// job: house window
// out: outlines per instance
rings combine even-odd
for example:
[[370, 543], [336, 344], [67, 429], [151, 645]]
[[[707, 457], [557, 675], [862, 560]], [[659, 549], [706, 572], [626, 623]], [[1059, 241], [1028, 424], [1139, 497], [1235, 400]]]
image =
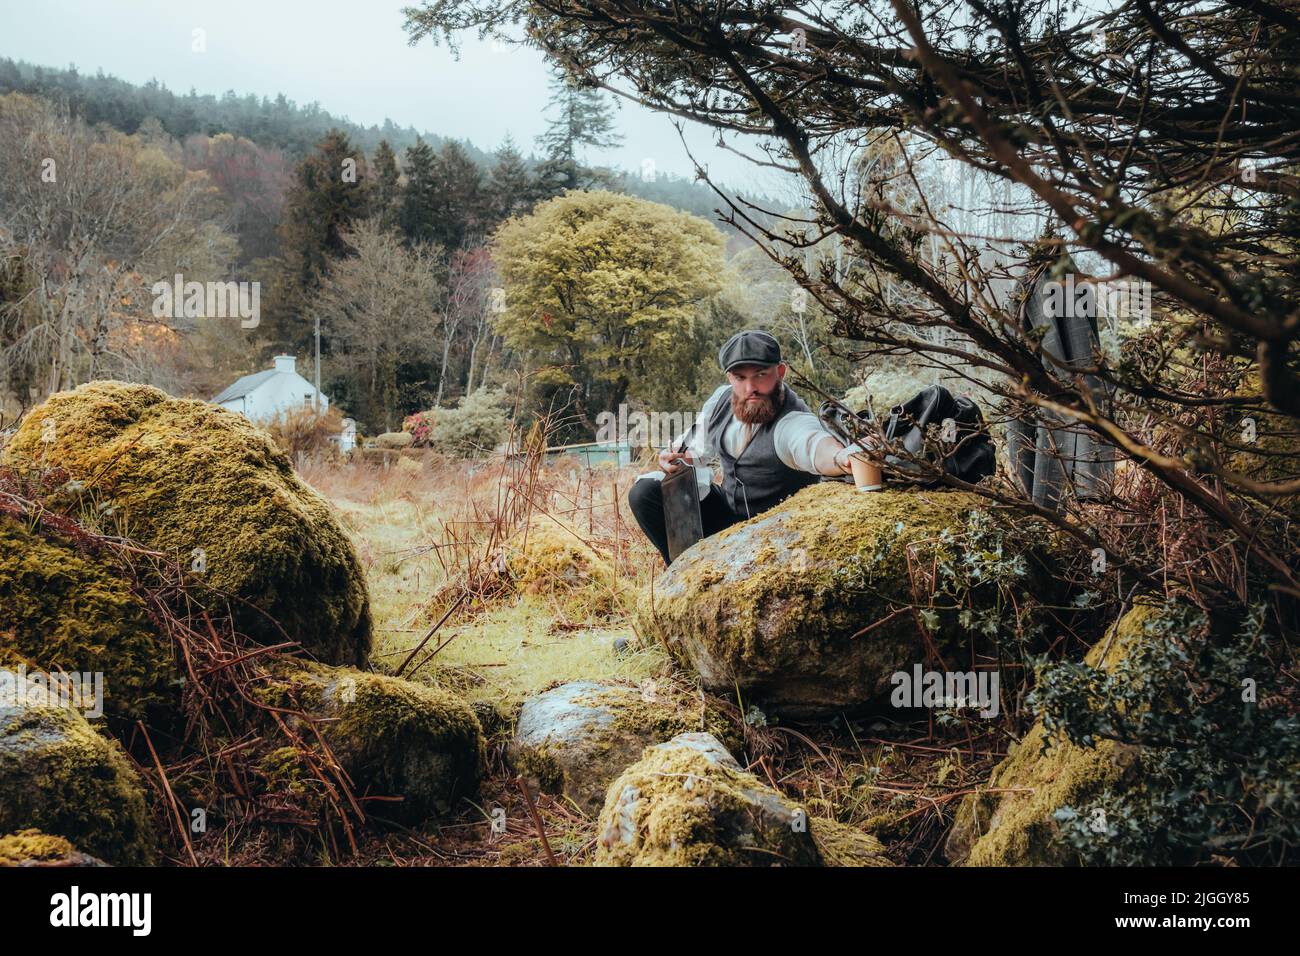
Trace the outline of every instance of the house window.
[[304, 407], [307, 408], [311, 407], [312, 403], [312, 397], [310, 393], [304, 395]]

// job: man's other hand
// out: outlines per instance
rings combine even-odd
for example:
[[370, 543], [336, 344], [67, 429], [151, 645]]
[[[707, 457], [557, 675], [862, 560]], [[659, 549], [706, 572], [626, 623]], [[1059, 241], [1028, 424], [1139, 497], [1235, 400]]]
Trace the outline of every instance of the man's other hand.
[[682, 460], [689, 464], [694, 464], [694, 458], [690, 453], [677, 451], [670, 449], [664, 449], [659, 453], [658, 460], [660, 468], [668, 475], [674, 474], [682, 469]]

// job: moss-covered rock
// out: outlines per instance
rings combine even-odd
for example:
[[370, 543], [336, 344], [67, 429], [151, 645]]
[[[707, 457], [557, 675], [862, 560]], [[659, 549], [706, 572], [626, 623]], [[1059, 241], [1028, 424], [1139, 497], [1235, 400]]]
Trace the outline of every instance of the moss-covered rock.
[[945, 848], [949, 860], [975, 866], [1056, 866], [1077, 863], [1075, 852], [1058, 840], [1058, 827], [1052, 815], [1063, 806], [1087, 803], [1104, 789], [1123, 781], [1136, 764], [1136, 750], [1110, 741], [1102, 741], [1094, 748], [1084, 748], [1065, 742], [1053, 742], [1046, 754], [1042, 753], [1043, 727], [1037, 722], [997, 769], [986, 791], [964, 797]]
[[0, 834], [30, 828], [67, 839], [82, 850], [115, 865], [144, 865], [154, 861], [156, 844], [145, 801], [144, 787], [118, 744], [98, 734], [75, 709], [42, 704], [27, 686], [19, 686], [15, 673], [0, 674]]
[[[1070, 865], [1078, 862], [1076, 853], [1061, 841], [1054, 813], [1063, 807], [1087, 805], [1105, 789], [1138, 783], [1138, 749], [1104, 739], [1091, 749], [1053, 738], [1044, 754], [1044, 726], [1039, 720], [995, 769], [986, 788], [965, 797], [958, 809], [944, 850], [950, 862], [977, 866]], [[1085, 663], [1101, 670], [1111, 670], [1162, 611], [1155, 605], [1140, 603], [1116, 622], [1085, 658]]]
[[[699, 542], [678, 558], [643, 597], [635, 614], [638, 632], [660, 639], [679, 662], [697, 671], [706, 689], [732, 694], [738, 690], [757, 699], [768, 709], [792, 716], [815, 716], [887, 702], [891, 676], [927, 659], [920, 621], [928, 620], [931, 639], [941, 654], [977, 638], [970, 613], [1001, 608], [1000, 592], [989, 576], [971, 574], [972, 563], [1022, 561], [1026, 576], [1017, 583], [1026, 591], [1046, 591], [1047, 574], [1041, 557], [1049, 538], [1040, 527], [1006, 529], [994, 554], [963, 552], [968, 519], [988, 511], [985, 500], [969, 492], [894, 490], [863, 494], [843, 482], [813, 484], [771, 510]], [[959, 580], [958, 591], [929, 608], [924, 586], [914, 593], [913, 584], [938, 564], [956, 570], [943, 581]], [[921, 606], [920, 614], [906, 610], [908, 604]]]
[[575, 531], [550, 518], [537, 517], [508, 542], [505, 549], [506, 564], [519, 590], [525, 594], [543, 596], [559, 604], [567, 616], [579, 619], [607, 616], [616, 605], [616, 585], [610, 556], [598, 551]]
[[102, 557], [80, 549], [45, 530], [0, 513], [0, 664], [24, 664], [41, 670], [103, 674], [104, 712], [128, 718], [143, 718], [156, 707], [175, 705], [179, 689], [173, 683], [178, 673], [169, 643], [156, 633], [144, 605], [115, 567]]
[[849, 835], [847, 827], [810, 820], [800, 806], [741, 769], [729, 752], [711, 734], [687, 733], [647, 749], [640, 761], [627, 769], [610, 788], [598, 825], [596, 866], [674, 866], [865, 865], [888, 865], [882, 849], [864, 834]]
[[79, 851], [68, 841], [61, 837], [47, 835], [34, 828], [29, 828], [0, 838], [0, 867], [78, 866], [103, 867], [107, 865], [103, 861]]
[[729, 728], [724, 716], [709, 708], [690, 707], [667, 687], [650, 684], [641, 688], [591, 681], [572, 681], [529, 699], [523, 704], [509, 752], [512, 764], [535, 785], [550, 792], [562, 794], [588, 813], [598, 813], [610, 784], [652, 744], [664, 742], [681, 733], [699, 730], [702, 722], [716, 735], [725, 738]]
[[810, 821], [810, 827], [824, 866], [840, 867], [885, 867], [894, 865], [886, 854], [884, 846], [876, 836], [840, 822], [814, 816]]
[[386, 432], [377, 436], [375, 440], [376, 447], [383, 449], [403, 449], [412, 446], [415, 437], [409, 432]]
[[[415, 825], [450, 814], [462, 798], [475, 797], [486, 760], [486, 744], [473, 708], [452, 693], [393, 677], [294, 661], [278, 665], [276, 679], [260, 692], [268, 702], [301, 710], [313, 718], [326, 743], [351, 779], [359, 797], [400, 797], [400, 802], [376, 801], [368, 805], [376, 815]], [[268, 757], [293, 763], [293, 753], [280, 751]], [[280, 766], [280, 773], [291, 774], [292, 766]]]
[[3, 462], [24, 473], [58, 466], [73, 478], [66, 507], [75, 511], [80, 501], [112, 505], [123, 532], [146, 545], [178, 556], [187, 566], [201, 556], [207, 583], [227, 594], [239, 628], [259, 641], [276, 642], [284, 639], [268, 615], [317, 659], [332, 663], [365, 663], [371, 645], [371, 620], [365, 579], [353, 548], [325, 499], [298, 478], [290, 463], [267, 434], [236, 413], [204, 402], [173, 399], [154, 387], [102, 380], [54, 395], [27, 416], [3, 452]]

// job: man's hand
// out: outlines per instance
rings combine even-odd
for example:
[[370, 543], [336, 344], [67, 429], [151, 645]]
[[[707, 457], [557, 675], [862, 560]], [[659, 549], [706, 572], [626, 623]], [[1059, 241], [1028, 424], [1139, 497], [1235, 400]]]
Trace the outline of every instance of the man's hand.
[[682, 469], [681, 459], [690, 464], [694, 464], [693, 455], [688, 452], [676, 451], [670, 448], [666, 448], [659, 453], [658, 459], [660, 468], [668, 475], [674, 474]]

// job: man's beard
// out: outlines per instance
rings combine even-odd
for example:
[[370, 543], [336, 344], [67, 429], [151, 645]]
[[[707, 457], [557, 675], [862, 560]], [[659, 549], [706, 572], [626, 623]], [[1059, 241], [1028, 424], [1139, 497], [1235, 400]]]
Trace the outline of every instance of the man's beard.
[[778, 397], [780, 386], [770, 395], [764, 395], [757, 393], [751, 395], [748, 401], [740, 400], [733, 391], [731, 398], [732, 409], [735, 417], [745, 424], [760, 425], [770, 422], [776, 417], [778, 406]]

